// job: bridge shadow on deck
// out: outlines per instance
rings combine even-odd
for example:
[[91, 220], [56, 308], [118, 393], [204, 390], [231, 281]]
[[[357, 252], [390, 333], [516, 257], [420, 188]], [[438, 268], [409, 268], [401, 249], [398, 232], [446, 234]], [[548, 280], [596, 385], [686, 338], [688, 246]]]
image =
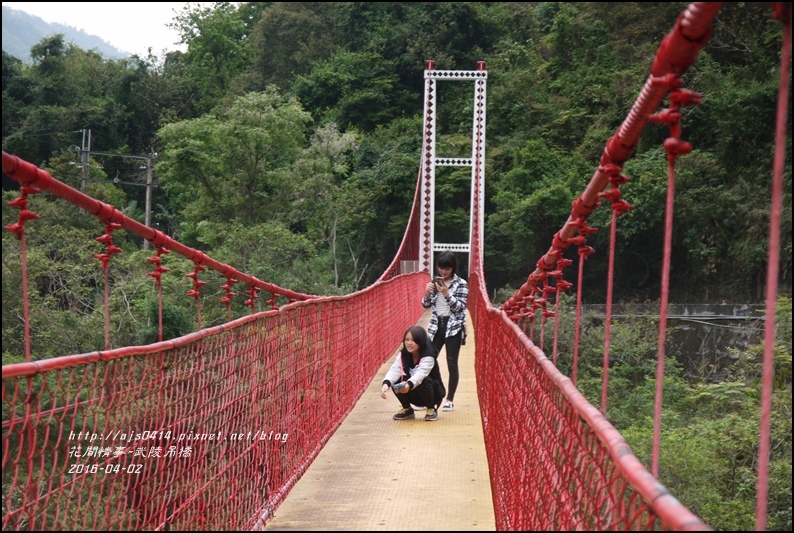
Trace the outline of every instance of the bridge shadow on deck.
[[[441, 412], [437, 421], [424, 422], [424, 411], [418, 411], [416, 420], [394, 421], [391, 416], [401, 407], [392, 394], [385, 401], [379, 396], [382, 379], [397, 352], [389, 356], [353, 409], [279, 507], [265, 527], [265, 531], [330, 530], [346, 531], [367, 530], [450, 530], [459, 531], [496, 530], [474, 369], [474, 331], [469, 317], [467, 345], [462, 347], [459, 360], [461, 379], [455, 397], [455, 411]], [[439, 360], [444, 381], [448, 384], [445, 350], [442, 350]], [[417, 324], [427, 327], [430, 316], [427, 311]]]

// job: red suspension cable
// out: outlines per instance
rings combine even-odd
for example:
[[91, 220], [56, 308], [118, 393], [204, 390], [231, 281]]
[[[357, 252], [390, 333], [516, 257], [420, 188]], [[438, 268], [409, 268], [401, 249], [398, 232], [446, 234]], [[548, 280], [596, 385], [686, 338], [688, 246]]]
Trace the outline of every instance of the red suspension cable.
[[768, 468], [770, 449], [770, 433], [774, 366], [775, 324], [780, 251], [780, 231], [783, 189], [783, 173], [786, 151], [786, 125], [789, 102], [789, 76], [791, 56], [791, 22], [792, 18], [791, 3], [776, 2], [774, 5], [776, 18], [784, 22], [784, 35], [780, 74], [777, 115], [775, 157], [774, 161], [769, 236], [769, 253], [767, 273], [765, 334], [764, 342], [759, 459], [756, 511], [756, 530], [761, 531], [766, 530], [768, 487]]
[[[681, 118], [680, 107], [690, 105], [699, 105], [700, 95], [687, 90], [676, 88], [670, 94], [670, 107], [655, 115], [649, 117], [651, 121], [668, 124], [670, 129], [670, 137], [665, 140], [664, 147], [667, 153], [668, 170], [667, 194], [665, 215], [659, 325], [654, 416], [654, 433], [651, 471], [654, 476], [658, 477], [662, 405], [664, 378], [665, 347], [669, 296], [669, 280], [671, 259], [675, 187], [675, 162], [677, 157], [692, 151], [692, 145], [680, 139], [681, 129]], [[673, 85], [680, 85], [680, 80], [676, 79]]]
[[20, 190], [20, 197], [10, 202], [9, 206], [21, 209], [16, 223], [5, 226], [5, 229], [15, 234], [20, 241], [23, 299], [23, 312], [26, 362], [30, 362], [31, 350], [31, 342], [29, 312], [28, 277], [25, 232], [25, 223], [29, 220], [33, 220], [40, 217], [36, 214], [28, 209], [28, 195], [40, 192], [40, 190], [30, 186], [22, 186]]

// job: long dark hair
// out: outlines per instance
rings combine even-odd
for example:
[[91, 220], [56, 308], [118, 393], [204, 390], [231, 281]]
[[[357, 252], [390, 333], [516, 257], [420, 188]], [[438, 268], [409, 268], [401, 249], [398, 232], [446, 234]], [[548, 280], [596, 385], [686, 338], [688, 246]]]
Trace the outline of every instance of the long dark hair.
[[[438, 351], [429, 340], [426, 330], [420, 326], [414, 326], [405, 331], [403, 338], [403, 342], [401, 352], [401, 380], [408, 379], [410, 374], [409, 369], [417, 365], [413, 360], [411, 353], [405, 347], [404, 340], [408, 333], [411, 333], [413, 339], [419, 348], [420, 358], [430, 356], [437, 358]], [[430, 374], [430, 377], [437, 381], [443, 388], [443, 382], [440, 374], [438, 365], [436, 361]], [[446, 394], [445, 391], [440, 397]]]
[[409, 332], [412, 338], [419, 348], [420, 357], [426, 355], [428, 344], [428, 335], [424, 328], [420, 326], [413, 326], [406, 330], [403, 336], [403, 342], [401, 351], [403, 358], [410, 357], [411, 353], [406, 349], [404, 341]]

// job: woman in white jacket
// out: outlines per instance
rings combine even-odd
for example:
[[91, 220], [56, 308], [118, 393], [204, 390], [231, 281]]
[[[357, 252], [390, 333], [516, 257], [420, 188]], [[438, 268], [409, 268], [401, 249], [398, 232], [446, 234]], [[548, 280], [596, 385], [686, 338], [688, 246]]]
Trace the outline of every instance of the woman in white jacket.
[[412, 405], [427, 407], [427, 411], [424, 420], [429, 421], [438, 420], [438, 407], [446, 394], [436, 359], [438, 352], [429, 341], [426, 330], [419, 326], [413, 326], [406, 331], [403, 338], [403, 346], [384, 378], [381, 390], [381, 398], [386, 399], [389, 388], [391, 388], [403, 407], [392, 418], [396, 420], [416, 419]]

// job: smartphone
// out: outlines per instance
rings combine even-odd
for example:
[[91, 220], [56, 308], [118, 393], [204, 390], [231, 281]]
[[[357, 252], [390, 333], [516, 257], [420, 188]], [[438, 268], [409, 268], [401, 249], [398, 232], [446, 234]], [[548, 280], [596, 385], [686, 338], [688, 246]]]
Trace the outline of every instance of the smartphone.
[[436, 276], [435, 279], [435, 283], [438, 285], [443, 285], [444, 279], [444, 278], [440, 276]]
[[401, 390], [408, 387], [408, 385], [406, 382], [403, 382], [393, 385], [393, 389], [396, 390]]

